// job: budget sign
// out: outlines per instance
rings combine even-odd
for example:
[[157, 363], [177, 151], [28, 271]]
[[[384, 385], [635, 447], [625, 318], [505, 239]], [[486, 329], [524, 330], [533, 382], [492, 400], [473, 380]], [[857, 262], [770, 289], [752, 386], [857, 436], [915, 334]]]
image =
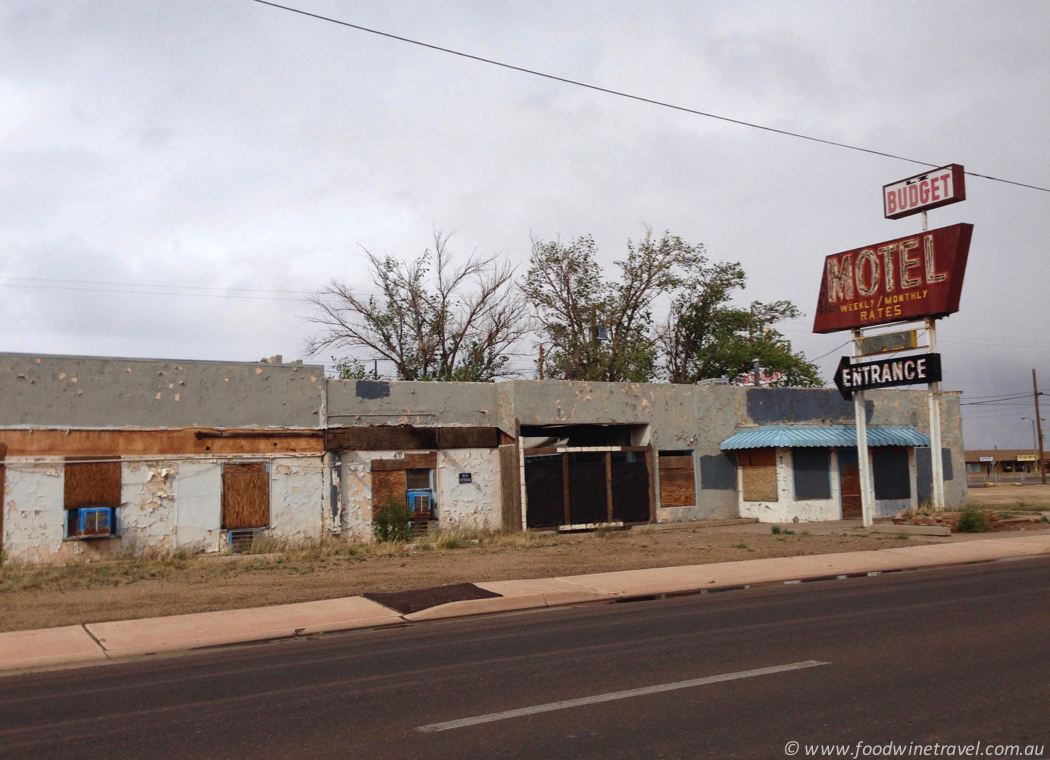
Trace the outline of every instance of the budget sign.
[[889, 219], [896, 219], [965, 200], [965, 175], [963, 167], [957, 164], [952, 164], [883, 186], [884, 215]]

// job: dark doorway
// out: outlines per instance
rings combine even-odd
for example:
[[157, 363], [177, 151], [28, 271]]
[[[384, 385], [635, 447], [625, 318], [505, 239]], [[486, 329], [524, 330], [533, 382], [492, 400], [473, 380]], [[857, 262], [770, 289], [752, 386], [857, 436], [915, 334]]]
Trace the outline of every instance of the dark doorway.
[[646, 447], [623, 447], [615, 450], [589, 451], [534, 449], [525, 451], [526, 525], [530, 528], [552, 528], [568, 525], [599, 525], [612, 522], [645, 523], [653, 519], [653, 501], [651, 471], [651, 450]]
[[857, 449], [853, 448], [848, 449], [840, 448], [838, 452], [842, 510], [842, 519], [857, 519], [862, 518], [861, 492]]

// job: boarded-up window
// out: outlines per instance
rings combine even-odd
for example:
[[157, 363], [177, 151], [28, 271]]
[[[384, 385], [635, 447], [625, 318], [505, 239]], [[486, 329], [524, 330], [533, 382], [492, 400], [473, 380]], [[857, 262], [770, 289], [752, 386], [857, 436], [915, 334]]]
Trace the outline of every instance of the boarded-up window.
[[876, 500], [883, 500], [910, 499], [911, 495], [909, 457], [907, 448], [899, 447], [877, 447], [872, 450], [874, 490]]
[[743, 500], [757, 502], [778, 502], [776, 450], [772, 448], [741, 449], [737, 454], [737, 461], [742, 473]]
[[437, 465], [437, 456], [436, 452], [428, 452], [424, 453], [405, 453], [404, 466], [407, 469], [425, 469], [429, 470], [436, 469]]
[[691, 452], [660, 452], [659, 458], [660, 486], [660, 499], [661, 507], [669, 507], [692, 506], [696, 504], [696, 498], [693, 456]]
[[432, 469], [406, 469], [406, 485], [409, 490], [430, 490], [432, 487]]
[[221, 528], [230, 530], [268, 527], [270, 520], [270, 488], [268, 467], [266, 463], [228, 463], [223, 465], [222, 478], [222, 517]]
[[830, 449], [817, 447], [799, 447], [792, 449], [792, 460], [794, 480], [795, 500], [831, 499], [830, 470]]
[[70, 510], [85, 507], [121, 507], [121, 465], [119, 460], [79, 462], [71, 459], [66, 462], [64, 470], [64, 508]]
[[373, 516], [391, 503], [407, 504], [405, 460], [372, 460], [371, 464]]

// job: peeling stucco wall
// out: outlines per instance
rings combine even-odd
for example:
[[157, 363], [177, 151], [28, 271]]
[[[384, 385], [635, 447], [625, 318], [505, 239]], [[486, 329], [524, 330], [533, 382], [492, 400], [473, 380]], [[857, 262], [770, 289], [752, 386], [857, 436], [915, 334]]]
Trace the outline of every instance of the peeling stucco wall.
[[[501, 525], [501, 490], [499, 449], [469, 449], [443, 450], [438, 453], [437, 492], [436, 497], [440, 528], [499, 529]], [[458, 477], [462, 473], [470, 473], [472, 483], [461, 484]]]
[[216, 552], [222, 550], [221, 535], [221, 466], [218, 460], [181, 461], [175, 482], [177, 514], [177, 546], [208, 552]]
[[62, 463], [35, 463], [8, 459], [6, 463], [5, 485], [3, 498], [4, 518], [3, 549], [7, 556], [31, 562], [52, 562], [62, 549], [65, 513], [64, 506]]
[[323, 366], [258, 363], [232, 363], [102, 358], [0, 353], [0, 427], [52, 427], [106, 429], [126, 427], [151, 428], [209, 427], [250, 428], [320, 428], [324, 380]]
[[313, 458], [272, 458], [270, 470], [271, 508], [270, 536], [291, 541], [317, 541], [322, 537], [325, 502], [324, 496], [323, 461], [321, 457]]
[[[175, 547], [177, 519], [175, 495], [175, 479], [178, 473], [178, 465], [173, 462], [122, 462], [122, 477], [120, 521], [120, 547], [123, 552], [136, 555], [166, 552]], [[95, 544], [97, 540], [93, 540], [84, 544]]]
[[343, 451], [341, 455], [340, 471], [341, 489], [341, 533], [346, 538], [362, 540], [372, 540], [371, 470], [371, 459], [384, 459], [403, 458], [404, 452], [394, 451]]

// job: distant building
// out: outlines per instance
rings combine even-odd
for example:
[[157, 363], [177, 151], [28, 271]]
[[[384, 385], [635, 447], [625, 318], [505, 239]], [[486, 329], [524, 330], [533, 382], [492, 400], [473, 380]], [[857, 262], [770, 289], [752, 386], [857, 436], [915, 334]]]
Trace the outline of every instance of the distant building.
[[967, 478], [973, 482], [1022, 482], [1029, 481], [1036, 477], [1041, 477], [1037, 451], [1030, 449], [1012, 450], [995, 449], [991, 450], [965, 450]]
[[[259, 538], [287, 541], [371, 538], [373, 516], [391, 503], [408, 502], [420, 528], [545, 529], [751, 516], [765, 522], [832, 520], [859, 515], [860, 501], [853, 405], [829, 390], [729, 386], [528, 381], [473, 383], [354, 381], [326, 378], [320, 365], [217, 362], [0, 354], [0, 542], [6, 557], [49, 562], [186, 548], [214, 553]], [[878, 515], [887, 515], [930, 498], [932, 474], [925, 392], [888, 390], [867, 393], [868, 434]], [[944, 393], [942, 399], [944, 487], [949, 506], [967, 500], [958, 394]]]

